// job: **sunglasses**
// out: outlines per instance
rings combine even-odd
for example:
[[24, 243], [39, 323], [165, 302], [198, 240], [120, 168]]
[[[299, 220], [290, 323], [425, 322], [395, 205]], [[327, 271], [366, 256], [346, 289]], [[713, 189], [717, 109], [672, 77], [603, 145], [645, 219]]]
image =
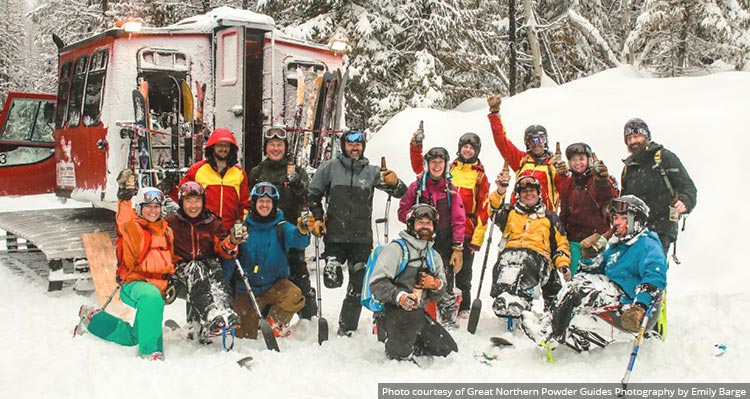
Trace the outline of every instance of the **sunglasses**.
[[283, 129], [274, 127], [269, 129], [265, 131], [264, 136], [265, 139], [268, 140], [276, 138], [277, 139], [286, 140], [287, 138], [287, 132]]
[[258, 183], [253, 189], [250, 196], [256, 197], [260, 197], [267, 196], [273, 199], [279, 199], [279, 194], [278, 189], [273, 185], [269, 183]]
[[345, 135], [345, 141], [351, 143], [364, 143], [365, 139], [365, 134], [362, 132], [357, 131], [359, 132], [351, 132]]

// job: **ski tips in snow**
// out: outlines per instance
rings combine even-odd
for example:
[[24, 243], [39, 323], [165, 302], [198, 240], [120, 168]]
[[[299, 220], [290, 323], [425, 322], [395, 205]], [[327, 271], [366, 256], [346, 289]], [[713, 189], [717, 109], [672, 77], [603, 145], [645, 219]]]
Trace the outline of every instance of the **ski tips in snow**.
[[498, 336], [493, 336], [495, 337], [490, 337], [490, 342], [495, 346], [501, 347], [506, 346], [512, 346], [513, 344], [512, 342], [505, 338]]
[[248, 369], [251, 369], [253, 358], [252, 356], [245, 356], [237, 361], [237, 364], [241, 367]]
[[713, 345], [712, 354], [713, 356], [717, 357], [721, 356], [725, 354], [727, 350], [727, 346], [723, 344], [719, 343], [717, 343]]

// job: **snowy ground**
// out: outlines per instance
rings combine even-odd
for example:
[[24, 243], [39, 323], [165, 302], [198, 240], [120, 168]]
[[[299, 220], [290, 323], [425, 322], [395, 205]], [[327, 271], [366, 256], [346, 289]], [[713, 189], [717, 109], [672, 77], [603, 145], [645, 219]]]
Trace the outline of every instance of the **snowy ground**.
[[[68, 292], [44, 293], [45, 287], [13, 274], [7, 267], [0, 267], [0, 310], [5, 328], [0, 329], [0, 393], [2, 397], [90, 398], [103, 397], [135, 397], [178, 398], [260, 394], [304, 398], [377, 397], [377, 382], [620, 382], [630, 353], [630, 343], [615, 343], [604, 349], [578, 355], [564, 348], [556, 351], [554, 365], [544, 362], [544, 354], [519, 332], [508, 334], [490, 310], [489, 279], [485, 279], [482, 297], [484, 307], [476, 336], [462, 329], [454, 334], [461, 352], [436, 360], [426, 369], [385, 359], [383, 346], [370, 333], [371, 314], [364, 310], [359, 331], [351, 338], [333, 337], [321, 347], [317, 345], [315, 321], [295, 324], [292, 338], [280, 340], [281, 353], [266, 352], [262, 341], [238, 340], [235, 352], [223, 353], [218, 344], [207, 347], [186, 340], [180, 331], [165, 334], [166, 362], [151, 363], [136, 358], [136, 350], [105, 342], [88, 335], [74, 339], [70, 337], [80, 303], [94, 304], [95, 298]], [[561, 86], [531, 90], [503, 102], [501, 113], [512, 140], [520, 145], [524, 128], [531, 123], [546, 125], [552, 141], [561, 141], [563, 148], [574, 141], [586, 141], [618, 177], [627, 151], [622, 140], [622, 127], [626, 120], [637, 115], [649, 123], [654, 139], [679, 155], [699, 188], [698, 206], [679, 239], [680, 265], [669, 270], [669, 327], [667, 343], [648, 341], [642, 346], [631, 382], [747, 382], [745, 368], [750, 347], [744, 335], [750, 328], [746, 289], [749, 273], [744, 256], [733, 253], [742, 248], [749, 219], [743, 210], [742, 195], [747, 193], [743, 152], [749, 145], [750, 73], [728, 72], [696, 78], [645, 79], [626, 66]], [[396, 115], [367, 146], [366, 155], [375, 163], [383, 155], [406, 183], [413, 178], [408, 162], [408, 140], [420, 120], [425, 120], [426, 147], [440, 145], [454, 153], [458, 136], [467, 131], [477, 132], [483, 139], [482, 159], [492, 180], [502, 163], [491, 137], [483, 100], [465, 102], [459, 111], [412, 109]], [[501, 351], [500, 358], [489, 366], [479, 363], [471, 353], [486, 349], [488, 336], [506, 334], [517, 346]], [[33, 198], [0, 198], [0, 211], [58, 206], [50, 196]], [[333, 333], [345, 288], [323, 291], [324, 313]], [[167, 308], [167, 317], [184, 320], [184, 302], [179, 301]], [[237, 366], [234, 361], [247, 354], [256, 357], [250, 372]], [[390, 231], [392, 238], [402, 227], [396, 218], [397, 200], [392, 205]], [[375, 198], [375, 218], [383, 215], [386, 197], [378, 193]], [[730, 348], [723, 357], [710, 356], [713, 344], [719, 342]], [[483, 251], [476, 256], [474, 267], [475, 285], [479, 279]], [[490, 266], [497, 254], [490, 253]]]

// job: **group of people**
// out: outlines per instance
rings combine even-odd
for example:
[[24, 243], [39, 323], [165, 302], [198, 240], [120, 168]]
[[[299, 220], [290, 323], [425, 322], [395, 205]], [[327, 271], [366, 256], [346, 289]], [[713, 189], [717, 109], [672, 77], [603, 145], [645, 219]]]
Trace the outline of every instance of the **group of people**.
[[[674, 216], [690, 212], [695, 205], [696, 189], [676, 155], [653, 142], [647, 124], [638, 118], [627, 122], [623, 136], [630, 152], [621, 181], [623, 197], [605, 165], [584, 142], [566, 148], [567, 163], [550, 152], [546, 128], [530, 125], [524, 133], [525, 151], [518, 149], [508, 138], [499, 115], [500, 96], [489, 97], [489, 119], [496, 147], [517, 177], [512, 197], [505, 201], [511, 175], [506, 168], [499, 173], [493, 192], [480, 159], [481, 139], [469, 132], [459, 138], [455, 161], [442, 146], [423, 151], [424, 131], [416, 132], [410, 143], [411, 164], [416, 176], [408, 186], [393, 171], [370, 164], [365, 156], [366, 134], [350, 130], [340, 135], [340, 153], [317, 168], [311, 180], [304, 168], [288, 163], [288, 132], [281, 126], [264, 130], [264, 160], [247, 173], [238, 165], [238, 147], [231, 130], [215, 129], [205, 145], [205, 159], [191, 166], [179, 183], [167, 185], [168, 193], [152, 187], [139, 188], [131, 171], [123, 170], [118, 177], [117, 245], [118, 277], [123, 302], [137, 310], [133, 325], [97, 308], [83, 305], [79, 311], [82, 325], [94, 335], [123, 345], [138, 346], [141, 357], [163, 359], [162, 329], [164, 304], [176, 293], [186, 297], [188, 319], [202, 343], [230, 329], [239, 337], [256, 338], [260, 317], [266, 318], [277, 336], [287, 336], [294, 313], [306, 320], [317, 314], [316, 291], [311, 285], [304, 252], [313, 237], [324, 242], [324, 283], [329, 289], [343, 286], [345, 266], [349, 279], [338, 322], [338, 336], [349, 336], [358, 328], [364, 289], [383, 307], [374, 317], [389, 359], [405, 359], [418, 354], [444, 356], [458, 349], [448, 331], [458, 327], [458, 320], [469, 316], [474, 253], [481, 249], [490, 222], [499, 227], [503, 237], [492, 275], [493, 311], [499, 318], [519, 319], [524, 332], [541, 344], [564, 343], [580, 349], [586, 347], [586, 336], [570, 321], [586, 311], [604, 311], [615, 326], [633, 331], [648, 309], [658, 305], [666, 286], [666, 252], [678, 233]], [[372, 206], [375, 188], [400, 199], [398, 217], [407, 227], [373, 259]], [[161, 207], [169, 196], [179, 207], [167, 216]], [[536, 298], [543, 299], [543, 312], [531, 307]], [[362, 287], [367, 269], [371, 266], [366, 287]], [[254, 296], [261, 314], [251, 304]], [[436, 312], [425, 311], [434, 302]], [[570, 281], [563, 290], [561, 280]]]

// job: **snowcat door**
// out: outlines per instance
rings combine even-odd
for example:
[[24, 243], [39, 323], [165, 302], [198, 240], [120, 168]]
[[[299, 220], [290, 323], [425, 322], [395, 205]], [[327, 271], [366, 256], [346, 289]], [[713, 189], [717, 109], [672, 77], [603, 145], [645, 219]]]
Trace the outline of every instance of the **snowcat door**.
[[214, 123], [213, 128], [226, 128], [233, 132], [239, 148], [238, 159], [242, 162], [245, 147], [243, 130], [245, 115], [244, 93], [243, 89], [245, 52], [244, 51], [244, 27], [230, 27], [216, 32], [214, 36], [215, 60], [214, 66], [215, 70]]
[[0, 115], [0, 182], [0, 196], [17, 195], [30, 195], [54, 192], [55, 187], [56, 162], [54, 156], [54, 117], [55, 95], [16, 93], [10, 92]]

